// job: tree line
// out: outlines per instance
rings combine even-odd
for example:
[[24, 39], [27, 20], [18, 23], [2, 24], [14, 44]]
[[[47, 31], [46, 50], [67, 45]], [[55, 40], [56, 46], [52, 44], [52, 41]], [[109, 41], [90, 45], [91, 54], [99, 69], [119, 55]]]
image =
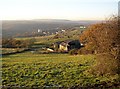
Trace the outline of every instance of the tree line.
[[2, 41], [2, 47], [5, 48], [28, 48], [32, 46], [34, 44], [35, 40], [36, 39], [23, 40], [17, 40], [13, 38], [3, 38]]

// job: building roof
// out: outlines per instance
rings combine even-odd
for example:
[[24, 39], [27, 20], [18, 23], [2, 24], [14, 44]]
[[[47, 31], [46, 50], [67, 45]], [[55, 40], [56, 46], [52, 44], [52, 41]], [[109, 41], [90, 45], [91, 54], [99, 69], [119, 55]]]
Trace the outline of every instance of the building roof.
[[79, 40], [66, 40], [67, 41], [63, 41], [61, 44], [61, 45], [66, 46], [66, 45], [70, 45], [74, 44], [78, 42], [80, 43]]
[[79, 40], [70, 40], [72, 39], [68, 40], [56, 42], [53, 44], [57, 44], [60, 45], [65, 46], [69, 44], [73, 44], [74, 43], [79, 42]]

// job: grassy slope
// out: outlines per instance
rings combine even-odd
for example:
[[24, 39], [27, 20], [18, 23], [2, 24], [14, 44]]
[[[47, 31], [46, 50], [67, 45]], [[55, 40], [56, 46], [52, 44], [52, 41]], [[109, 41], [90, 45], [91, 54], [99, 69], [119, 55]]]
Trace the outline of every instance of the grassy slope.
[[[75, 84], [75, 83], [77, 84], [81, 83], [89, 77], [89, 76], [84, 75], [83, 73], [89, 66], [93, 60], [94, 56], [70, 56], [66, 54], [38, 54], [25, 53], [21, 54], [13, 55], [6, 57], [4, 57], [3, 60], [3, 85], [15, 85], [32, 86], [34, 85], [39, 86], [60, 86], [71, 86]], [[83, 60], [86, 59], [88, 60]]]
[[[3, 73], [2, 77], [3, 77], [2, 81], [3, 85], [8, 86], [29, 86], [27, 87], [34, 86], [54, 86], [52, 87], [59, 86], [69, 87], [74, 86], [85, 86], [98, 84], [106, 82], [106, 83], [111, 84], [115, 82], [115, 79], [117, 79], [118, 75], [108, 76], [97, 76], [89, 74], [90, 73], [86, 71], [94, 64], [95, 59], [95, 55], [83, 55], [71, 56], [67, 54], [35, 54], [28, 52], [24, 52], [26, 53], [22, 53], [8, 56], [4, 56], [2, 60], [3, 66], [3, 70], [2, 68]], [[58, 41], [60, 41], [68, 39], [78, 39], [79, 37], [79, 35], [75, 35], [79, 33], [79, 30], [75, 30], [77, 31], [65, 32], [64, 34], [60, 34], [64, 36], [64, 37], [57, 39], [53, 39], [54, 35], [43, 37], [35, 37], [35, 39], [36, 41], [34, 46], [41, 48], [41, 46], [45, 46], [42, 44], [48, 45]], [[30, 38], [16, 38], [25, 40], [28, 39], [32, 39]], [[70, 36], [70, 38], [66, 38], [69, 36]]]
[[20, 52], [26, 49], [24, 48], [1, 48], [0, 50], [3, 52], [0, 54], [4, 54], [11, 53]]
[[[54, 37], [55, 35], [46, 36], [38, 37], [31, 37], [21, 38], [17, 38], [15, 39], [21, 40], [25, 40], [34, 38], [36, 40], [35, 44], [42, 44], [40, 43], [45, 44], [51, 44], [58, 41], [63, 41], [68, 39], [79, 39], [80, 31], [81, 30], [76, 30], [70, 31], [72, 30], [67, 30], [67, 31], [63, 33], [59, 33], [59, 34], [61, 37], [62, 38], [54, 39]], [[69, 38], [68, 37], [69, 35]]]
[[95, 57], [94, 55], [85, 55], [71, 56], [67, 54], [33, 54], [29, 52], [25, 52], [27, 53], [24, 53], [3, 57], [3, 76], [2, 74], [3, 80], [2, 78], [3, 85], [5, 85], [10, 86], [8, 85], [15, 86], [30, 86], [28, 87], [35, 86], [54, 86], [59, 86], [70, 87], [79, 85], [83, 86], [87, 85], [91, 85], [99, 83], [103, 81], [112, 81], [115, 77], [116, 76], [111, 77], [107, 76], [108, 77], [103, 76], [99, 76], [99, 77], [88, 74], [86, 71], [94, 63]]

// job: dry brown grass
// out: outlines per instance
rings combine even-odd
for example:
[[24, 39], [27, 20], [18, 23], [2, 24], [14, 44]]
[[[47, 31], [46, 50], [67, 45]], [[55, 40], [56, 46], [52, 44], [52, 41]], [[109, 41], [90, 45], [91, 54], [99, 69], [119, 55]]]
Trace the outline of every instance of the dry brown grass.
[[96, 59], [96, 64], [92, 66], [91, 70], [90, 70], [92, 74], [99, 75], [113, 75], [118, 73], [119, 69], [119, 60], [114, 58], [116, 57], [115, 56], [109, 53], [104, 53], [102, 54], [97, 54]]

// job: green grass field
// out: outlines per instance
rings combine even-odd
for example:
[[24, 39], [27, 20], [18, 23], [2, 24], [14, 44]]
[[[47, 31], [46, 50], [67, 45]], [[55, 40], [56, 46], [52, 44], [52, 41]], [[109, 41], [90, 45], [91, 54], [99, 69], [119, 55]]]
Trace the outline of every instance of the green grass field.
[[16, 52], [20, 52], [24, 50], [24, 48], [1, 48], [0, 50], [2, 53], [3, 54], [12, 53]]
[[[78, 39], [79, 37], [79, 35], [75, 35], [79, 33], [79, 30], [76, 30], [69, 33], [67, 33], [67, 32], [62, 35], [65, 37], [61, 38], [55, 39], [54, 38], [55, 35], [40, 37], [19, 38], [17, 38], [15, 39], [22, 40], [35, 39], [35, 42], [32, 48], [36, 48], [40, 51], [37, 51], [33, 53], [29, 51], [21, 53], [4, 56], [2, 57], [4, 58], [0, 59], [0, 62], [2, 62], [2, 86], [11, 87], [37, 87], [35, 88], [42, 87], [46, 87], [43, 89], [49, 88], [53, 89], [53, 87], [67, 87], [71, 88], [76, 87], [73, 89], [79, 89], [79, 87], [88, 87], [85, 89], [89, 89], [90, 86], [96, 87], [109, 86], [114, 86], [114, 84], [118, 83], [119, 75], [110, 75], [112, 76], [106, 75], [102, 75], [100, 76], [89, 73], [90, 68], [91, 70], [91, 66], [93, 67], [96, 61], [96, 55], [73, 55], [57, 53], [41, 54], [38, 52], [41, 51], [41, 48], [44, 47], [48, 46], [55, 42], [70, 39]], [[6, 49], [3, 51], [6, 52]], [[67, 37], [70, 36], [70, 38]]]
[[56, 87], [65, 87], [82, 86], [86, 86], [91, 85], [98, 84], [105, 81], [106, 82], [114, 82], [114, 78], [115, 80], [118, 76], [117, 75], [111, 76], [95, 76], [90, 74], [86, 71], [90, 68], [90, 66], [94, 64], [95, 60], [95, 55], [81, 55], [73, 56], [66, 54], [33, 54], [29, 52], [25, 52], [25, 53], [16, 54], [14, 55], [4, 56], [2, 59], [2, 82], [3, 86], [15, 86], [36, 87], [49, 87], [47, 86]]
[[[55, 42], [62, 41], [70, 39], [76, 40], [74, 39], [79, 39], [80, 31], [81, 30], [77, 30], [69, 31], [70, 30], [67, 31], [63, 33], [59, 33], [59, 35], [62, 37], [60, 38], [55, 39], [55, 37], [54, 39], [55, 34], [53, 35], [45, 36], [37, 37], [33, 37], [19, 38], [15, 38], [18, 40], [24, 40], [35, 39], [36, 40], [35, 44], [42, 44], [40, 43], [48, 45], [54, 43]], [[69, 35], [69, 39], [68, 37]]]

